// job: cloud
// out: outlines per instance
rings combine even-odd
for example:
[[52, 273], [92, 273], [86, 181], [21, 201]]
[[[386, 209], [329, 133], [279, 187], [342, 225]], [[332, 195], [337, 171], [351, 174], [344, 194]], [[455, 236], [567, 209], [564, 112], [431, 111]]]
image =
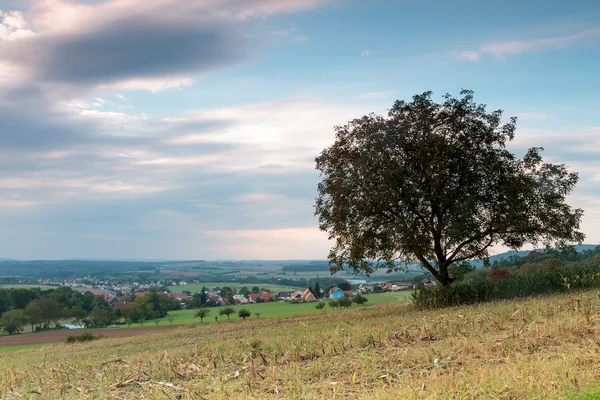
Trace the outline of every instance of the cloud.
[[517, 40], [501, 42], [497, 42], [484, 45], [476, 50], [469, 50], [460, 52], [458, 57], [471, 61], [476, 61], [487, 55], [491, 55], [499, 59], [503, 59], [509, 56], [529, 52], [563, 48], [582, 42], [588, 39], [600, 37], [600, 28], [590, 28], [572, 34], [547, 38], [527, 40]]
[[0, 11], [0, 41], [10, 41], [25, 38], [34, 35], [33, 31], [27, 28], [27, 23], [22, 12], [17, 11], [7, 12]]
[[0, 12], [0, 40], [4, 40], [0, 63], [0, 77], [5, 64], [15, 66], [33, 79], [66, 85], [95, 86], [125, 90], [139, 89], [156, 91], [187, 86], [193, 83], [193, 76], [216, 69], [231, 67], [253, 56], [265, 41], [264, 37], [251, 33], [264, 17], [281, 13], [309, 9], [322, 3], [326, 0], [286, 0], [230, 0], [223, 2], [203, 0], [149, 2], [145, 0], [112, 0], [95, 4], [78, 3], [61, 0], [46, 0], [38, 3], [27, 12]]
[[370, 56], [370, 52], [367, 50], [365, 50], [361, 52], [361, 57], [368, 57]]

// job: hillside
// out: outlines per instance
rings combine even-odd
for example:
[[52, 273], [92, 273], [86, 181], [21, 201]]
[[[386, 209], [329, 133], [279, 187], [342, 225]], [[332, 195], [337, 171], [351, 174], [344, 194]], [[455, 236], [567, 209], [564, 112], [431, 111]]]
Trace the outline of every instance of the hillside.
[[0, 386], [4, 392], [2, 398], [27, 398], [36, 394], [46, 398], [74, 398], [227, 399], [277, 399], [300, 398], [375, 399], [416, 398], [564, 398], [593, 392], [599, 377], [600, 346], [597, 340], [600, 333], [600, 318], [596, 311], [596, 292], [583, 293], [448, 309], [436, 312], [416, 312], [406, 305], [387, 305], [316, 315], [265, 320], [259, 319], [200, 325], [133, 338], [106, 339], [86, 344], [48, 346], [17, 352], [0, 353], [0, 362], [6, 372], [0, 376]]

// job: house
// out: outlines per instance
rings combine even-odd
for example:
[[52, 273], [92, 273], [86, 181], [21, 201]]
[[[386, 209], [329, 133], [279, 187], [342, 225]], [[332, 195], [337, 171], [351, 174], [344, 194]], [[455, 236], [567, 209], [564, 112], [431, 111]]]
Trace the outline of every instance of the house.
[[265, 302], [270, 302], [272, 300], [273, 296], [271, 293], [267, 292], [263, 292], [261, 293], [260, 294], [260, 298]]
[[168, 293], [167, 296], [173, 298], [180, 300], [188, 299], [189, 298], [188, 295], [187, 295], [183, 293]]
[[344, 291], [336, 287], [331, 289], [336, 289], [334, 290], [330, 290], [329, 298], [332, 299], [336, 299], [343, 298], [345, 295]]
[[260, 296], [259, 294], [255, 293], [251, 293], [249, 296], [249, 300], [251, 303], [255, 303], [256, 301]]
[[353, 296], [357, 294], [357, 292], [352, 290], [345, 290], [347, 291], [343, 291], [344, 295], [351, 296]]
[[139, 292], [135, 292], [135, 296], [138, 297], [142, 297], [146, 295], [146, 294], [150, 294], [152, 292], [148, 291], [143, 291]]
[[112, 298], [109, 302], [111, 304], [127, 304], [129, 301], [129, 297], [124, 295], [125, 296], [116, 296]]
[[317, 301], [317, 299], [311, 291], [307, 288], [303, 293], [303, 300], [308, 302], [312, 302]]
[[304, 292], [297, 290], [293, 292], [290, 297], [291, 297], [291, 300], [301, 300]]
[[248, 299], [242, 294], [235, 294], [237, 295], [233, 295], [234, 300], [236, 304], [245, 304], [249, 303]]
[[291, 298], [291, 293], [286, 291], [283, 291], [278, 293], [277, 298], [280, 300], [290, 300]]
[[391, 290], [393, 291], [409, 289], [413, 287], [413, 284], [410, 282], [404, 282], [400, 281], [402, 282], [392, 282], [391, 286]]
[[373, 286], [369, 286], [362, 284], [361, 283], [357, 291], [362, 294], [367, 293], [369, 293], [373, 291], [374, 290]]

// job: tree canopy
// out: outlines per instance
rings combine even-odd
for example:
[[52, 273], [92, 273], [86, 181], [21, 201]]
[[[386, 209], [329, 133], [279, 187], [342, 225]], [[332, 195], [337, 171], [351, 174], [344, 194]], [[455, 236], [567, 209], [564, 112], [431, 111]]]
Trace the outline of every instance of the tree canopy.
[[403, 264], [419, 262], [443, 285], [449, 285], [455, 280], [448, 270], [455, 262], [488, 257], [491, 247], [499, 244], [516, 250], [529, 243], [549, 247], [565, 247], [572, 243], [581, 243], [585, 236], [578, 230], [583, 211], [569, 206], [565, 200], [578, 181], [577, 173], [569, 172], [566, 166], [543, 162], [541, 147], [530, 148], [521, 159], [505, 148], [515, 138], [516, 117], [503, 122], [501, 110], [487, 112], [485, 105], [474, 103], [472, 91], [463, 90], [457, 98], [446, 94], [440, 104], [431, 99], [431, 92], [415, 95], [410, 102], [396, 101], [387, 116], [369, 114], [335, 128], [335, 142], [316, 158], [316, 167], [321, 173], [315, 208], [321, 230], [326, 231], [335, 243], [328, 256], [332, 272], [348, 267], [369, 274], [379, 268], [387, 268], [388, 272], [401, 270]]

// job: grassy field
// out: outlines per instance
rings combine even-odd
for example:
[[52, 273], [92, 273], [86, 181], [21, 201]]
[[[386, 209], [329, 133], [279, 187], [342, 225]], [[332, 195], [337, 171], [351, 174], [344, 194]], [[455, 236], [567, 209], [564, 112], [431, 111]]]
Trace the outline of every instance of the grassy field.
[[55, 289], [60, 286], [37, 285], [29, 284], [2, 284], [0, 287], [8, 289], [8, 288], [25, 289], [35, 288], [39, 288], [42, 290]]
[[252, 287], [257, 286], [261, 288], [267, 289], [275, 293], [282, 291], [287, 291], [291, 290], [304, 289], [304, 288], [280, 285], [270, 284], [249, 284], [245, 283], [243, 284], [232, 282], [213, 282], [209, 283], [196, 283], [184, 285], [172, 286], [168, 286], [169, 290], [174, 293], [180, 293], [184, 291], [189, 291], [193, 293], [200, 292], [204, 286], [207, 290], [217, 287], [221, 288], [227, 286], [235, 289], [246, 286], [250, 290]]
[[38, 348], [44, 346], [52, 346], [55, 344], [27, 344], [25, 345], [4, 346], [0, 346], [0, 352], [10, 352], [23, 350], [28, 349]]
[[83, 398], [138, 399], [397, 399], [592, 399], [599, 389], [600, 369], [600, 318], [595, 292], [493, 303], [434, 311], [417, 312], [407, 304], [394, 304], [284, 318], [225, 322], [217, 324], [198, 324], [171, 331], [130, 338], [102, 339], [96, 342], [72, 345], [62, 344], [0, 354], [2, 398], [34, 398], [37, 393], [46, 398], [76, 399]]
[[[237, 311], [243, 308], [248, 309], [252, 314], [250, 318], [257, 318], [255, 313], [260, 313], [260, 319], [279, 317], [297, 316], [309, 314], [329, 312], [331, 313], [340, 312], [340, 308], [335, 310], [327, 306], [322, 310], [317, 310], [314, 303], [301, 303], [295, 304], [284, 302], [271, 302], [267, 303], [263, 303], [240, 305], [234, 306], [235, 314], [230, 315], [230, 320], [238, 320]], [[372, 305], [391, 303], [399, 303], [406, 302], [410, 297], [411, 291], [402, 291], [368, 295], [369, 300], [365, 307]], [[197, 310], [191, 309], [189, 310], [170, 311], [168, 315], [174, 317], [173, 325], [180, 325], [198, 323], [200, 322], [199, 318], [193, 318]], [[211, 313], [204, 321], [204, 323], [210, 322], [215, 323], [214, 317], [218, 316], [218, 322], [228, 321], [226, 316], [219, 316], [219, 312], [223, 307], [210, 307]], [[169, 324], [167, 318], [161, 318], [160, 326]], [[144, 322], [144, 326], [154, 326], [153, 320]], [[140, 324], [132, 324], [131, 327], [140, 327]], [[353, 309], [358, 307], [354, 304]]]

